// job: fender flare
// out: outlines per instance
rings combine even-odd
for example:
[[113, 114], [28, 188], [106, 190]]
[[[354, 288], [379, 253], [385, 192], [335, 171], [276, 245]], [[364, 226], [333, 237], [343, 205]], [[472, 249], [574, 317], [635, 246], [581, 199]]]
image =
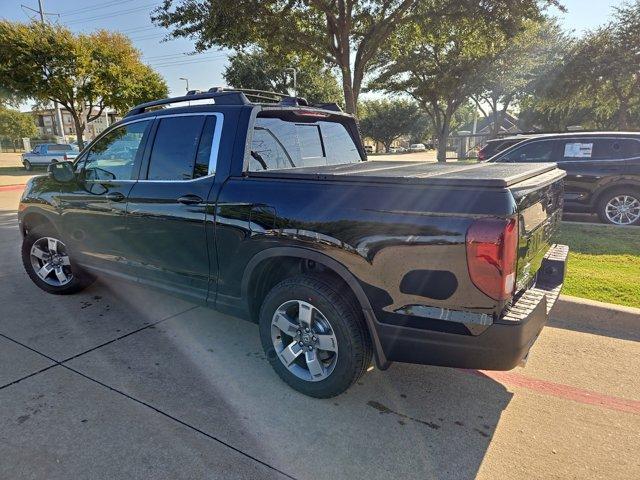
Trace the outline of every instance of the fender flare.
[[351, 289], [358, 301], [363, 312], [366, 325], [372, 341], [376, 366], [381, 370], [386, 370], [391, 364], [384, 352], [377, 332], [375, 315], [366, 294], [353, 274], [342, 264], [329, 256], [314, 250], [298, 247], [273, 247], [264, 250], [253, 256], [245, 268], [242, 279], [241, 290], [242, 297], [246, 302], [249, 297], [248, 293], [250, 280], [255, 269], [261, 262], [274, 257], [291, 257], [310, 260], [325, 266], [341, 277]]

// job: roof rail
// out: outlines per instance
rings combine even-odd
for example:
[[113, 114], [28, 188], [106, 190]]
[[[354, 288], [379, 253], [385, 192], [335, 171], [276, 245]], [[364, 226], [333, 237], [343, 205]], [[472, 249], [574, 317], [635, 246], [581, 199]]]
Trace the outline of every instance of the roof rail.
[[197, 90], [188, 91], [185, 96], [167, 98], [140, 104], [131, 109], [125, 116], [125, 118], [131, 116], [140, 114], [150, 109], [170, 104], [193, 101], [199, 100], [214, 99], [216, 104], [221, 105], [249, 105], [251, 103], [243, 93], [239, 91], [227, 91], [201, 92]]
[[200, 100], [214, 99], [217, 105], [249, 105], [253, 102], [258, 103], [269, 103], [280, 106], [299, 107], [313, 107], [331, 111], [342, 112], [342, 109], [335, 103], [327, 103], [311, 104], [304, 98], [291, 96], [281, 93], [261, 90], [249, 89], [240, 89], [221, 87], [214, 87], [205, 92], [198, 90], [190, 90], [184, 96], [162, 99], [137, 105], [128, 112], [125, 117], [141, 114], [150, 109], [154, 109], [170, 104]]

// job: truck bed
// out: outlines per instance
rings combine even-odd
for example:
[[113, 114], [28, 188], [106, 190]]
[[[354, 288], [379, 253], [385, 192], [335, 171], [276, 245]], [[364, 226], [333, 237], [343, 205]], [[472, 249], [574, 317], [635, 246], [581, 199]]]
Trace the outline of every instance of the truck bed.
[[281, 169], [248, 173], [253, 177], [265, 177], [287, 179], [308, 179], [355, 182], [404, 183], [446, 186], [474, 186], [492, 188], [506, 188], [555, 169], [556, 163], [475, 163], [471, 164], [451, 163], [435, 163], [408, 161], [366, 161], [361, 163]]

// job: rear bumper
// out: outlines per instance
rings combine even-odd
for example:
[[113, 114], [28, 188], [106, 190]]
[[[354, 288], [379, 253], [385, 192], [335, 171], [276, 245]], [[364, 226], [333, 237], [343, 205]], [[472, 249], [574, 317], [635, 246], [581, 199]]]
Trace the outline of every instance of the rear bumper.
[[378, 332], [382, 348], [388, 360], [410, 363], [490, 370], [509, 370], [518, 365], [527, 354], [548, 319], [549, 314], [559, 295], [564, 279], [568, 247], [563, 245], [554, 245], [546, 254], [537, 275], [535, 284], [519, 296], [507, 312], [478, 335], [468, 335], [403, 327], [385, 324], [379, 324]]

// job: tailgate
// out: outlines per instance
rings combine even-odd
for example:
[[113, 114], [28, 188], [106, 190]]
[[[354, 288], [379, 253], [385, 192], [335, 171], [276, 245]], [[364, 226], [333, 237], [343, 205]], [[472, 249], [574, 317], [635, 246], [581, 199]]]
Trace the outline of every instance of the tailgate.
[[528, 288], [534, 280], [545, 255], [552, 245], [551, 238], [558, 228], [562, 213], [564, 188], [562, 179], [565, 175], [564, 171], [555, 169], [516, 185], [510, 188], [517, 205], [519, 222], [519, 237], [516, 285], [516, 292]]

